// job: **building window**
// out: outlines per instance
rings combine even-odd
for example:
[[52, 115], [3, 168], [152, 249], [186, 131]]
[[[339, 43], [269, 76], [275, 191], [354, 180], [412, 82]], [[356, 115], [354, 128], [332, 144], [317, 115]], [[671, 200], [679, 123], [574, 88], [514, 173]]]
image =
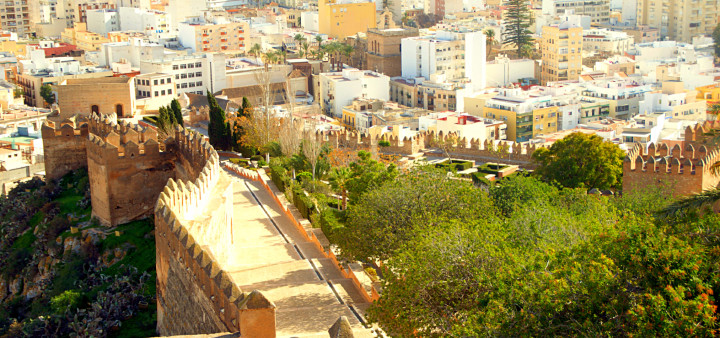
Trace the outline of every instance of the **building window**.
[[158, 91], [154, 91], [154, 97], [160, 96], [157, 94], [159, 94]]
[[91, 108], [91, 113], [99, 113], [99, 109], [98, 105], [92, 105]]
[[117, 104], [116, 107], [116, 113], [118, 117], [124, 116], [123, 115], [123, 106], [121, 104]]
[[197, 82], [196, 85], [198, 86], [202, 86], [202, 82]]
[[198, 61], [195, 65], [196, 68], [200, 68], [201, 67], [201, 63], [199, 62]]
[[161, 90], [161, 94], [163, 97], [166, 93], [166, 91], [165, 90]]
[[156, 79], [153, 81], [154, 85], [158, 85], [158, 80]]
[[174, 70], [178, 70], [179, 66], [177, 65], [173, 65], [172, 68]]

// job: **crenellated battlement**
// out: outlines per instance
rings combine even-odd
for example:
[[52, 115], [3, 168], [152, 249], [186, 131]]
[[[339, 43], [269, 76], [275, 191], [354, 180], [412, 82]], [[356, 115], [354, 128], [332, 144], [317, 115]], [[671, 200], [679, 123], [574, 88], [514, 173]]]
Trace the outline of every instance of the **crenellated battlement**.
[[623, 165], [623, 190], [628, 191], [638, 187], [661, 183], [673, 185], [675, 195], [684, 195], [701, 192], [706, 189], [716, 186], [719, 180], [710, 170], [711, 165], [720, 160], [720, 148], [714, 147], [709, 149], [703, 143], [697, 143], [699, 130], [704, 136], [708, 131], [698, 124], [699, 128], [687, 128], [686, 133], [686, 141], [683, 146], [676, 144], [672, 145], [665, 143], [649, 144], [646, 149], [642, 144], [636, 143], [625, 158]]
[[[482, 140], [474, 138], [468, 139], [463, 137], [458, 139], [456, 134], [452, 133], [448, 134], [436, 133], [432, 131], [419, 133], [414, 136], [401, 138], [391, 133], [387, 133], [377, 136], [342, 130], [338, 131], [318, 132], [316, 137], [334, 147], [347, 147], [351, 148], [370, 147], [374, 142], [387, 141], [389, 146], [381, 147], [380, 152], [403, 155], [409, 155], [418, 153], [425, 149], [435, 148], [437, 143], [454, 143], [455, 145], [450, 153], [452, 157], [475, 158], [483, 158], [523, 162], [528, 163], [532, 161], [532, 154], [542, 145], [528, 144], [521, 144], [505, 141], [496, 142], [488, 139]], [[505, 149], [506, 154], [497, 150]]]

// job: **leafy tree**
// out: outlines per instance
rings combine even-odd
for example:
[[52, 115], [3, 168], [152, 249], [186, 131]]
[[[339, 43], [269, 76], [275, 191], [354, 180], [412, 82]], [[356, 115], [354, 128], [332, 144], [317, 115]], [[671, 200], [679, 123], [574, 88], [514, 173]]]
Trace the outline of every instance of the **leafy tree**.
[[175, 124], [175, 120], [174, 116], [170, 110], [165, 106], [161, 106], [159, 109], [156, 124], [159, 130], [166, 135], [171, 133]]
[[175, 123], [182, 127], [184, 127], [184, 122], [182, 114], [182, 109], [180, 104], [178, 100], [174, 98], [171, 102], [170, 107], [171, 111], [172, 111]]
[[530, 10], [530, 6], [528, 0], [508, 0], [506, 3], [504, 29], [502, 36], [503, 36], [503, 44], [508, 45], [515, 45], [517, 49], [517, 56], [522, 57], [524, 52], [523, 48], [526, 46], [530, 46], [533, 42], [532, 33], [529, 29], [532, 23], [532, 16]]
[[51, 105], [55, 103], [55, 97], [52, 88], [49, 84], [43, 84], [40, 89], [40, 94], [41, 96], [47, 104]]
[[[449, 178], [445, 172], [428, 167], [418, 169], [394, 179], [386, 179], [384, 183], [370, 190], [357, 199], [351, 199], [352, 204], [347, 210], [347, 223], [339, 242], [343, 255], [357, 259], [372, 259], [385, 260], [393, 256], [398, 252], [418, 234], [430, 228], [445, 228], [445, 220], [452, 219], [467, 222], [477, 219], [485, 221], [494, 218], [494, 208], [484, 192], [473, 187], [472, 183]], [[353, 177], [348, 184], [354, 181]]]
[[229, 137], [225, 111], [218, 104], [213, 94], [208, 91], [207, 94], [209, 106], [209, 119], [210, 117], [208, 131], [210, 142], [215, 148], [222, 150], [227, 150], [229, 143], [228, 141]]
[[533, 159], [539, 163], [539, 168], [534, 172], [547, 181], [555, 181], [566, 187], [573, 188], [592, 188], [605, 189], [621, 187], [623, 158], [625, 154], [617, 145], [604, 141], [600, 136], [581, 133], [573, 133], [557, 141], [549, 148], [540, 148], [533, 153]]
[[360, 151], [357, 153], [358, 159], [350, 164], [349, 167], [352, 173], [352, 177], [347, 184], [348, 196], [351, 201], [357, 201], [363, 193], [376, 186], [382, 185], [386, 181], [394, 179], [398, 174], [397, 168], [394, 164], [386, 165], [371, 158], [371, 154], [366, 151]]

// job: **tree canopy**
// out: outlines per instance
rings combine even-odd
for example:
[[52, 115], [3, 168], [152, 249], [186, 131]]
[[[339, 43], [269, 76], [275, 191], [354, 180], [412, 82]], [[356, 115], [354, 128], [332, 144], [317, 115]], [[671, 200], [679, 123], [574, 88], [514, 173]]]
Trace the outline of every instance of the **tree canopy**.
[[54, 104], [56, 100], [55, 101], [55, 96], [53, 92], [52, 87], [48, 84], [43, 84], [40, 89], [40, 94], [44, 101], [50, 105]]
[[574, 188], [596, 188], [601, 189], [620, 188], [622, 183], [622, 167], [625, 154], [617, 145], [604, 141], [600, 136], [581, 133], [573, 133], [556, 142], [549, 148], [540, 148], [533, 153], [533, 159], [540, 163], [535, 173], [547, 181], [555, 181], [565, 187]]
[[504, 30], [502, 34], [503, 40], [503, 44], [508, 45], [514, 45], [517, 49], [517, 53], [518, 57], [527, 56], [527, 47], [531, 46], [533, 42], [532, 33], [529, 29], [533, 21], [530, 9], [529, 1], [525, 0], [508, 0], [505, 4], [505, 9]]
[[[583, 190], [555, 187], [532, 178], [519, 177], [504, 180], [486, 196], [466, 182], [433, 177], [431, 172], [412, 172], [368, 191], [357, 204], [349, 206], [347, 231], [356, 234], [339, 244], [343, 250], [352, 251], [361, 246], [367, 253], [356, 255], [382, 258], [382, 294], [370, 309], [368, 318], [392, 336], [611, 336], [619, 335], [660, 336], [715, 335], [718, 319], [713, 295], [720, 291], [719, 265], [720, 217], [715, 214], [660, 221], [646, 211], [660, 208], [669, 201], [659, 192], [645, 191], [642, 200], [630, 194], [609, 199], [588, 194]], [[353, 230], [359, 223], [366, 227]]]

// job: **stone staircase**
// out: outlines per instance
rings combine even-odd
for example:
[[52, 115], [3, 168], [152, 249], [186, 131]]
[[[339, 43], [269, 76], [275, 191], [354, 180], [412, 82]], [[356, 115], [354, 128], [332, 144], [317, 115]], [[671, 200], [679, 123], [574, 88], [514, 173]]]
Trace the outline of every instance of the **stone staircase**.
[[[231, 277], [241, 290], [259, 290], [276, 305], [276, 329], [278, 337], [328, 337], [327, 331], [340, 316], [347, 316], [356, 337], [373, 337], [372, 332], [363, 326], [365, 311], [369, 305], [350, 279], [346, 278], [331, 259], [327, 258], [315, 244], [309, 241], [282, 210], [268, 192], [257, 182], [247, 180], [230, 173], [234, 180], [233, 249], [225, 265]], [[319, 231], [311, 228], [304, 231]]]

